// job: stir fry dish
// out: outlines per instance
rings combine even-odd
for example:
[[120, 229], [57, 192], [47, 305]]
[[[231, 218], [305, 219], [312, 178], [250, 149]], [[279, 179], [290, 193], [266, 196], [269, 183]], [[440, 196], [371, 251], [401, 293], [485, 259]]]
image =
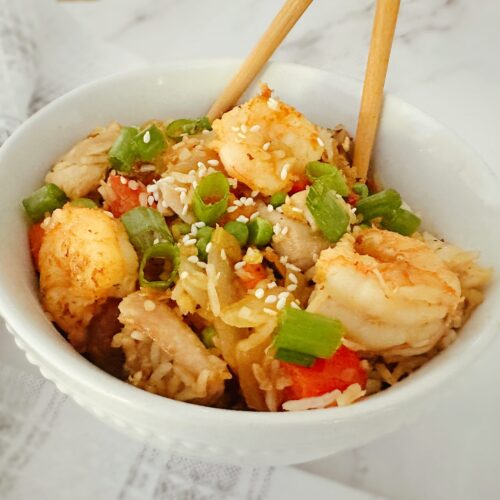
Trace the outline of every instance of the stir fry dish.
[[275, 98], [264, 84], [259, 95], [210, 123], [207, 118], [168, 121], [152, 120], [141, 125], [112, 124], [94, 130], [53, 165], [42, 186], [22, 202], [30, 222], [29, 245], [39, 280], [40, 300], [46, 314], [69, 343], [92, 363], [138, 388], [175, 400], [236, 410], [293, 411], [348, 405], [396, 384], [449, 345], [482, 297], [492, 271], [478, 266], [476, 253], [462, 250], [421, 230], [421, 221], [393, 188], [380, 189], [372, 182], [360, 183], [351, 160], [353, 140], [342, 126], [330, 129], [317, 126], [291, 106]]

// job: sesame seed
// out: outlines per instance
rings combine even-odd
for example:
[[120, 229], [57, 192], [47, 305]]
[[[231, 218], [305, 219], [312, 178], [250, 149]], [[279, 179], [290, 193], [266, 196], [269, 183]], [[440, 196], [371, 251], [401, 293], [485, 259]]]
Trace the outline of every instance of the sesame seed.
[[227, 208], [227, 212], [230, 213], [232, 213], [238, 209], [238, 207], [236, 206], [231, 206]]
[[186, 215], [188, 211], [188, 207], [189, 208], [187, 204], [185, 205], [184, 205], [182, 210], [181, 215]]
[[158, 192], [157, 191], [152, 194], [155, 201], [158, 202], [159, 200], [159, 196], [160, 196]]
[[277, 299], [276, 295], [268, 295], [265, 300], [266, 305], [267, 304], [271, 304], [275, 303], [278, 299]]
[[211, 132], [207, 129], [204, 129], [202, 132], [203, 135], [207, 135]]
[[279, 299], [283, 298], [287, 298], [290, 294], [289, 292], [285, 291], [280, 293], [279, 292], [278, 297]]
[[251, 197], [255, 198], [256, 197], [260, 194], [260, 192], [255, 190], [251, 192]]
[[142, 172], [152, 172], [156, 170], [156, 167], [153, 165], [149, 164], [145, 164], [141, 166], [139, 170]]
[[252, 220], [259, 216], [259, 213], [257, 212], [255, 212], [250, 215], [250, 220]]
[[262, 148], [264, 151], [268, 151], [270, 147], [270, 142], [266, 142], [262, 147]]
[[241, 269], [245, 266], [245, 262], [244, 261], [240, 261], [238, 262], [234, 265], [234, 269], [236, 270], [240, 270]]
[[281, 233], [281, 225], [278, 223], [276, 223], [273, 227], [273, 232], [276, 236], [277, 235]]
[[324, 147], [325, 145], [324, 141], [318, 136], [316, 139], [318, 144], [320, 145], [318, 146]]
[[246, 139], [246, 135], [245, 135], [240, 132], [237, 134], [238, 137], [242, 139]]
[[205, 165], [203, 162], [199, 161], [197, 164], [198, 168], [202, 169], [207, 167]]
[[303, 210], [297, 207], [292, 207], [292, 211], [298, 213], [303, 213]]
[[267, 100], [267, 104], [270, 109], [275, 110], [275, 111], [279, 109], [279, 105], [278, 101], [277, 101], [271, 97]]
[[194, 222], [192, 226], [196, 227], [197, 228], [201, 228], [206, 226], [205, 222], [201, 221], [199, 221], [195, 223]]
[[113, 218], [114, 218], [113, 212], [112, 214], [110, 211], [104, 211], [104, 212], [108, 217]]
[[276, 211], [280, 213], [283, 213], [283, 208], [284, 207], [280, 206], [276, 208]]
[[253, 198], [249, 197], [250, 198], [247, 198], [244, 204], [246, 206], [251, 206], [255, 205], [255, 202]]
[[297, 289], [297, 285], [296, 284], [292, 284], [288, 286], [287, 285], [287, 290], [291, 292], [293, 292]]
[[276, 287], [277, 286], [276, 282], [272, 282], [268, 283], [267, 287], [268, 289], [272, 289]]
[[146, 144], [148, 144], [149, 143], [151, 139], [151, 135], [149, 130], [144, 134], [143, 138], [143, 142]]
[[155, 238], [153, 241], [154, 246], [155, 245], [159, 243], [160, 241], [160, 239], [159, 238]]
[[231, 129], [232, 131], [237, 132], [241, 129], [240, 128], [236, 126], [232, 126]]
[[288, 256], [284, 255], [285, 256], [281, 256], [279, 259], [282, 264], [286, 265], [286, 264], [288, 261]]
[[188, 238], [187, 240], [183, 241], [184, 245], [187, 246], [191, 246], [195, 245], [197, 240], [193, 238]]
[[192, 184], [193, 189], [196, 189], [198, 185], [197, 181], [193, 181]]
[[219, 165], [219, 161], [216, 159], [211, 159], [206, 162], [209, 164], [209, 165], [214, 167]]
[[209, 253], [212, 247], [212, 242], [209, 242], [206, 246], [206, 252]]
[[180, 193], [180, 197], [179, 198], [181, 203], [184, 204], [186, 201], [186, 191], [185, 193], [184, 191]]
[[260, 131], [261, 129], [260, 125], [256, 125], [258, 124], [254, 125], [250, 128], [250, 132], [251, 132], [255, 133]]
[[132, 190], [134, 191], [138, 189], [139, 188], [139, 184], [134, 180], [130, 180], [128, 183], [128, 187]]
[[147, 204], [147, 198], [148, 198], [146, 193], [140, 193], [139, 198], [139, 202], [141, 206], [146, 206]]
[[299, 310], [301, 309], [299, 305], [295, 302], [293, 302], [290, 304], [292, 308]]
[[286, 266], [289, 269], [296, 272], [300, 272], [301, 270], [300, 268], [290, 263], [287, 263]]
[[147, 201], [150, 206], [152, 206], [154, 204], [154, 200], [155, 201], [153, 196], [151, 194], [149, 197], [148, 195]]
[[287, 178], [288, 174], [288, 170], [290, 166], [290, 164], [289, 163], [285, 163], [282, 168], [281, 171], [280, 176], [281, 180], [285, 180]]
[[288, 276], [289, 279], [292, 283], [297, 284], [298, 282], [298, 280], [295, 274], [291, 273], [289, 273]]
[[260, 299], [264, 297], [265, 292], [264, 291], [262, 288], [258, 288], [255, 292], [254, 294], [256, 298]]
[[177, 192], [186, 192], [187, 190], [186, 188], [182, 187], [176, 187], [173, 189]]
[[238, 206], [236, 207], [241, 207], [243, 204], [241, 200], [239, 199], [233, 201], [233, 205]]
[[197, 256], [196, 255], [192, 255], [187, 258], [188, 261], [192, 263], [197, 263], [199, 260]]
[[285, 236], [288, 232], [289, 229], [288, 226], [286, 226], [282, 229], [281, 234], [281, 235]]
[[222, 260], [227, 260], [227, 258], [226, 253], [224, 249], [221, 249], [220, 254]]
[[140, 340], [144, 340], [144, 337], [142, 333], [136, 330], [135, 330], [131, 332], [130, 337], [135, 340], [142, 341]]
[[277, 314], [278, 313], [274, 310], [269, 308], [263, 308], [263, 311], [268, 314], [271, 315], [276, 316]]
[[245, 135], [248, 131], [248, 127], [244, 124], [243, 123], [240, 127], [241, 130]]
[[247, 223], [249, 221], [248, 217], [244, 216], [245, 215], [241, 215], [236, 218], [236, 221], [244, 223]]
[[128, 181], [125, 177], [121, 176], [120, 177], [120, 183], [124, 185], [126, 185]]
[[219, 272], [217, 272], [215, 279], [217, 282], [220, 278], [221, 274], [220, 270]]
[[145, 311], [149, 312], [153, 311], [156, 307], [156, 305], [153, 301], [149, 300], [145, 300], [144, 303], [144, 307]]
[[207, 268], [207, 264], [205, 262], [199, 261], [195, 263], [197, 264], [196, 265], [201, 268], [203, 269]]
[[276, 307], [278, 310], [282, 310], [285, 307], [286, 303], [286, 298], [282, 297], [284, 298], [279, 299], [276, 305]]
[[271, 213], [271, 211], [272, 213], [274, 209], [273, 205], [269, 204], [268, 206], [267, 204], [267, 211]]
[[189, 275], [190, 274], [186, 271], [184, 271], [180, 273], [180, 278], [182, 279], [186, 279]]

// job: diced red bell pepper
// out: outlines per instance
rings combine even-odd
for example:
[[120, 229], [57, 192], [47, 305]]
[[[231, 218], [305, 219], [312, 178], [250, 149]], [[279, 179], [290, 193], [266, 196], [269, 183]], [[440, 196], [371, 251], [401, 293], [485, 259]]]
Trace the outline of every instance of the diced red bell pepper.
[[358, 383], [364, 390], [367, 382], [367, 372], [362, 368], [360, 359], [356, 353], [344, 346], [341, 346], [330, 359], [317, 359], [311, 367], [309, 368], [289, 363], [281, 362], [283, 368], [292, 381], [292, 386], [287, 388], [285, 397], [292, 400], [318, 396], [337, 389], [343, 391], [352, 384]]
[[352, 192], [348, 195], [347, 199], [347, 203], [354, 207], [356, 205], [360, 198], [356, 193]]
[[45, 233], [45, 230], [41, 227], [41, 223], [38, 223], [31, 226], [28, 233], [30, 249], [33, 262], [37, 271], [39, 268], [39, 254]]
[[[139, 181], [133, 181], [137, 183], [137, 189], [132, 189], [129, 184], [129, 180], [121, 175], [110, 175], [108, 178], [107, 183], [113, 191], [115, 196], [112, 200], [106, 200], [106, 206], [108, 210], [112, 212], [115, 217], [119, 217], [128, 211], [136, 207], [140, 206], [140, 195], [143, 193], [147, 194], [146, 188], [143, 183]], [[123, 183], [122, 179], [127, 181]]]
[[310, 183], [307, 177], [303, 177], [296, 181], [295, 181], [290, 190], [288, 194], [292, 195], [298, 192], [305, 190], [306, 188]]

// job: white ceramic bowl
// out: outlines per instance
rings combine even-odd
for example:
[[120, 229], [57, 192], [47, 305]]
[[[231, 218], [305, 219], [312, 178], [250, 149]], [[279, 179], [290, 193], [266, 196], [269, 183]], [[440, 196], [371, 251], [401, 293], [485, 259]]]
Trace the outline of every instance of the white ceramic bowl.
[[[63, 96], [28, 120], [0, 150], [0, 242], [0, 312], [29, 360], [39, 366], [42, 373], [83, 407], [127, 434], [161, 447], [218, 461], [257, 464], [286, 464], [308, 461], [363, 444], [396, 429], [415, 418], [448, 388], [455, 388], [454, 377], [488, 345], [499, 326], [499, 281], [492, 283], [485, 301], [475, 313], [452, 346], [406, 380], [392, 388], [348, 407], [307, 412], [270, 414], [221, 410], [178, 402], [147, 393], [107, 375], [76, 353], [47, 320], [38, 301], [36, 284], [27, 246], [26, 224], [19, 202], [42, 183], [45, 173], [56, 158], [96, 126], [116, 120], [126, 124], [138, 123], [150, 118], [196, 116], [204, 114], [237, 66], [233, 60], [178, 63], [145, 69], [97, 81]], [[442, 126], [401, 100], [388, 96], [386, 101], [374, 158], [384, 183], [399, 190], [409, 204], [420, 212], [427, 228], [466, 248], [481, 250], [483, 262], [500, 269], [498, 222], [500, 218], [500, 182], [479, 157]], [[332, 126], [341, 122], [354, 131], [360, 88], [358, 83], [319, 70], [293, 65], [271, 64], [260, 78], [275, 88], [279, 96], [302, 111], [314, 122]]]

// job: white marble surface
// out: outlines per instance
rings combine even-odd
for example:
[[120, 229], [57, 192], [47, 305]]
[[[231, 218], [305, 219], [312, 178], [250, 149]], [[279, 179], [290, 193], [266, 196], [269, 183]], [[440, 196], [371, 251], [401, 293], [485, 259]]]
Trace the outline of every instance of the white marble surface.
[[[500, 379], [500, 340], [455, 383], [451, 393], [444, 394], [441, 402], [416, 424], [364, 447], [303, 466], [307, 470], [395, 499], [494, 499], [500, 497], [500, 395], [497, 384]], [[500, 173], [500, 144], [496, 119], [500, 114], [500, 55], [500, 4], [494, 0], [403, 0], [387, 85], [387, 89], [414, 104], [446, 124], [466, 140]], [[279, 7], [281, 0], [102, 0], [67, 2], [66, 8], [93, 32], [154, 62], [185, 58], [243, 57]], [[362, 79], [371, 25], [372, 1], [316, 0], [276, 54], [274, 59], [311, 65]]]

